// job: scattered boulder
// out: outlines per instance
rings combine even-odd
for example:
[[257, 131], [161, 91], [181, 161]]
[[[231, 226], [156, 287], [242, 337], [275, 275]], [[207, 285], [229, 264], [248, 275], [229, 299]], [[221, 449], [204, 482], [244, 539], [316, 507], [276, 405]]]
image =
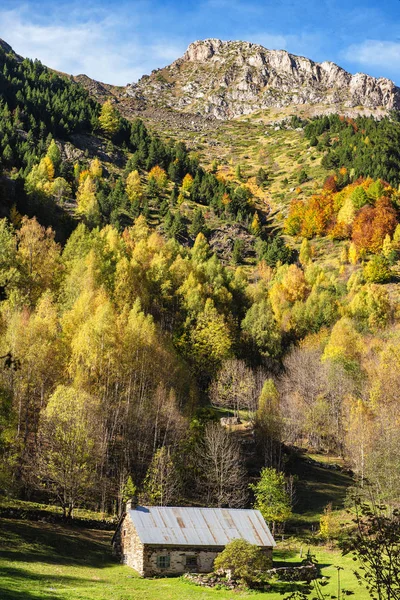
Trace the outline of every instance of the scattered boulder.
[[209, 243], [211, 248], [218, 256], [222, 261], [227, 262], [231, 261], [235, 240], [243, 240], [243, 253], [244, 257], [253, 257], [255, 253], [253, 245], [254, 243], [254, 238], [243, 225], [236, 223], [230, 224], [226, 223], [215, 229], [212, 233], [209, 239]]

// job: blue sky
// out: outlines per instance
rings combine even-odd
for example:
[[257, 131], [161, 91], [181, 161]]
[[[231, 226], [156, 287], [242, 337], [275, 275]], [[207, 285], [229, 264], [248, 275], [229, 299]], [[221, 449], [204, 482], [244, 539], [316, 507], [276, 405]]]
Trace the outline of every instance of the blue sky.
[[194, 40], [213, 37], [228, 40], [243, 40], [259, 43], [271, 49], [283, 49], [318, 61], [331, 60], [353, 73], [360, 71], [376, 76], [389, 77], [400, 85], [400, 0], [388, 0], [381, 2], [362, 0], [202, 0], [195, 1], [167, 0], [71, 0], [35, 0], [22, 2], [18, 0], [0, 0], [0, 37], [10, 43], [19, 54], [40, 60], [48, 66], [73, 74], [85, 73], [95, 79], [122, 85], [135, 80], [154, 69], [168, 64], [183, 54], [187, 46]]

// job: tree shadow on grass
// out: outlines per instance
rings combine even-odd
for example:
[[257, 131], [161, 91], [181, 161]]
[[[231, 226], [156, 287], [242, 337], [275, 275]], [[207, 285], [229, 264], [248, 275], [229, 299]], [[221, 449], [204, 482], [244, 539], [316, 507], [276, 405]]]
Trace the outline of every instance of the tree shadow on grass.
[[[60, 597], [59, 585], [64, 587], [70, 585], [77, 586], [80, 584], [84, 584], [90, 581], [90, 586], [102, 583], [91, 579], [84, 578], [46, 573], [47, 574], [34, 573], [25, 569], [16, 567], [5, 567], [0, 569], [0, 579], [2, 582], [0, 586], [0, 596], [1, 600], [46, 600], [67, 597], [67, 593], [64, 589]], [[24, 590], [12, 589], [15, 588], [24, 587], [28, 581], [31, 584], [38, 584], [39, 591]], [[7, 580], [12, 582], [8, 587]]]
[[305, 591], [308, 587], [306, 583], [300, 582], [285, 582], [277, 581], [279, 582], [271, 583], [270, 592], [278, 593], [282, 595], [284, 594], [293, 593], [297, 591]]
[[2, 522], [0, 557], [14, 562], [19, 561], [27, 563], [39, 562], [50, 564], [85, 566], [89, 565], [96, 568], [104, 568], [117, 563], [111, 552], [111, 536], [103, 532], [91, 531], [84, 531], [65, 526], [45, 524], [34, 524], [7, 520]]
[[0, 598], [3, 600], [55, 600], [55, 596], [53, 591], [49, 590], [49, 592], [44, 591], [40, 591], [39, 595], [35, 593], [31, 592], [21, 591], [16, 591], [10, 590], [0, 586]]
[[326, 468], [314, 463], [307, 462], [303, 459], [291, 460], [290, 467], [290, 471], [293, 475], [297, 475], [299, 479], [297, 486], [298, 501], [296, 505], [296, 512], [301, 513], [308, 513], [313, 512], [319, 515], [330, 501], [341, 509], [344, 505], [347, 488], [353, 484], [353, 480], [348, 474], [338, 471]]
[[[271, 583], [271, 587], [270, 591], [275, 593], [284, 594], [293, 593], [297, 591], [303, 592], [307, 591], [310, 587], [310, 583], [306, 583], [305, 581], [276, 581]], [[320, 580], [322, 576], [320, 572], [320, 569], [331, 566], [330, 564], [322, 564], [318, 563], [318, 569], [319, 573], [318, 580]], [[277, 564], [276, 565], [274, 561], [274, 567], [284, 566], [288, 566], [288, 563]], [[290, 566], [296, 567], [301, 566], [301, 563], [290, 563]], [[330, 577], [325, 576], [324, 579], [329, 581]]]

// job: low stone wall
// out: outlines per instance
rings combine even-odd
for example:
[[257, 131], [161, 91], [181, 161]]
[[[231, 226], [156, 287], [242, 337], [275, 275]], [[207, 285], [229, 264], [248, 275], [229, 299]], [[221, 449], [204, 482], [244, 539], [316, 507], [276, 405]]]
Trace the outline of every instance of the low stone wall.
[[271, 569], [266, 572], [266, 577], [277, 577], [281, 581], [301, 581], [310, 582], [318, 577], [318, 570], [315, 564], [311, 564], [309, 565], [305, 565], [289, 567], [279, 567]]
[[215, 587], [222, 588], [229, 590], [234, 590], [238, 588], [238, 586], [236, 582], [232, 580], [228, 581], [227, 577], [215, 573], [203, 574], [186, 573], [185, 576], [188, 580], [197, 585], [203, 587], [211, 588]]
[[[316, 565], [302, 565], [297, 567], [281, 567], [268, 570], [264, 574], [263, 581], [253, 583], [254, 587], [258, 589], [268, 590], [270, 586], [268, 580], [277, 578], [278, 580], [288, 582], [305, 582], [309, 583], [318, 577], [318, 571]], [[203, 574], [188, 573], [184, 576], [197, 585], [210, 588], [217, 587], [222, 587], [231, 590], [239, 588], [242, 586], [241, 582], [228, 578], [226, 574], [217, 573]]]

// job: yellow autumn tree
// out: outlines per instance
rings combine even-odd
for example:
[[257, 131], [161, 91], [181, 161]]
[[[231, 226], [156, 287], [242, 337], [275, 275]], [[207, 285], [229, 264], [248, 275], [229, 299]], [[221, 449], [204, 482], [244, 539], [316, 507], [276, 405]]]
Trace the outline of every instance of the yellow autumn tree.
[[141, 201], [143, 197], [143, 189], [139, 173], [136, 169], [135, 171], [130, 172], [127, 178], [126, 183], [126, 192], [130, 202]]
[[71, 341], [71, 356], [69, 368], [70, 374], [77, 386], [82, 386], [89, 390], [91, 386], [102, 387], [106, 378], [110, 378], [116, 367], [118, 359], [118, 349], [116, 341], [117, 331], [114, 311], [110, 301], [104, 293], [100, 292], [93, 297], [91, 308], [91, 313], [73, 333]]
[[54, 233], [50, 228], [46, 229], [37, 222], [36, 218], [30, 219], [23, 217], [21, 227], [17, 234], [18, 247], [17, 254], [17, 260], [20, 266], [20, 275], [18, 285], [20, 293], [27, 299], [29, 303], [34, 304], [43, 292], [54, 287], [57, 280], [57, 276], [60, 271], [60, 246], [54, 241]]
[[26, 178], [25, 188], [29, 195], [30, 194], [36, 192], [41, 192], [47, 195], [50, 193], [51, 187], [51, 183], [53, 182], [55, 173], [54, 166], [49, 156], [44, 156], [38, 165], [34, 165]]
[[231, 203], [231, 199], [228, 193], [225, 192], [222, 197], [221, 201], [225, 208]]
[[281, 414], [279, 393], [273, 380], [268, 378], [264, 383], [258, 401], [258, 406], [255, 417], [255, 429], [257, 431], [260, 449], [264, 457], [265, 464], [275, 464], [280, 455], [281, 443], [281, 438], [284, 422]]
[[190, 174], [186, 174], [182, 182], [182, 192], [185, 194], [190, 195], [190, 192], [193, 185], [193, 178]]
[[400, 225], [399, 223], [396, 227], [396, 228], [393, 235], [393, 242], [397, 250], [400, 250]]
[[366, 284], [355, 294], [348, 307], [349, 314], [372, 331], [385, 328], [390, 320], [392, 311], [392, 307], [387, 289], [383, 286], [375, 284]]
[[392, 241], [389, 234], [386, 234], [386, 235], [383, 242], [382, 249], [382, 254], [386, 259], [390, 260], [390, 259], [392, 255], [395, 250], [395, 245]]
[[232, 341], [228, 327], [223, 316], [218, 313], [212, 300], [207, 299], [203, 312], [199, 314], [196, 327], [191, 330], [190, 339], [190, 355], [194, 360], [197, 367], [211, 374], [215, 374], [222, 361], [230, 356]]
[[252, 222], [251, 227], [252, 233], [257, 236], [259, 236], [261, 234], [262, 230], [261, 224], [258, 213], [256, 211], [255, 213]]
[[331, 502], [324, 508], [324, 514], [320, 518], [320, 534], [323, 539], [329, 542], [337, 538], [340, 533], [342, 528], [339, 516], [333, 511]]
[[100, 127], [106, 135], [111, 137], [116, 134], [119, 129], [120, 125], [120, 120], [118, 112], [111, 102], [111, 100], [107, 100], [102, 106], [101, 113], [99, 117], [99, 121]]
[[166, 173], [165, 170], [158, 165], [157, 165], [153, 167], [149, 173], [148, 177], [149, 183], [152, 179], [155, 182], [159, 190], [163, 190], [166, 186], [168, 181], [168, 178]]
[[19, 361], [18, 376], [13, 379], [13, 398], [14, 406], [19, 408], [16, 412], [16, 436], [25, 436], [30, 437], [36, 434], [41, 409], [46, 402], [64, 366], [62, 360], [62, 345], [58, 322], [58, 310], [50, 292], [44, 292], [40, 298], [34, 310], [21, 309], [13, 309], [9, 306], [6, 312], [7, 324], [1, 339], [2, 347], [6, 347]]
[[77, 195], [77, 206], [76, 211], [77, 215], [84, 217], [89, 223], [95, 224], [99, 217], [99, 209], [96, 196], [96, 185], [91, 175], [88, 175], [82, 182], [79, 187]]
[[349, 251], [347, 246], [346, 245], [342, 248], [340, 256], [340, 264], [343, 265], [347, 264], [349, 261]]
[[39, 432], [40, 443], [37, 459], [37, 475], [43, 488], [60, 501], [65, 517], [71, 518], [75, 507], [82, 497], [92, 489], [96, 481], [96, 468], [101, 452], [100, 433], [96, 425], [95, 415], [98, 408], [98, 403], [82, 390], [60, 385], [55, 390], [42, 414]]
[[90, 175], [95, 179], [100, 179], [102, 176], [103, 171], [101, 163], [99, 159], [97, 158], [96, 158], [91, 161], [89, 169]]
[[50, 144], [46, 154], [46, 156], [48, 156], [52, 162], [54, 168], [56, 169], [60, 166], [61, 160], [61, 153], [57, 145], [53, 139]]
[[295, 265], [284, 265], [278, 268], [274, 282], [270, 289], [269, 296], [275, 318], [284, 331], [289, 331], [294, 325], [291, 311], [293, 304], [299, 301], [304, 301], [310, 292], [303, 270]]
[[359, 257], [356, 245], [352, 242], [351, 243], [349, 247], [348, 256], [348, 258], [350, 263], [354, 265], [358, 262], [358, 259]]
[[55, 174], [54, 166], [52, 161], [50, 157], [46, 155], [42, 160], [41, 159], [40, 165], [43, 169], [46, 174], [46, 176], [47, 180], [51, 182], [54, 178]]
[[303, 238], [299, 253], [299, 258], [300, 262], [303, 266], [303, 267], [308, 264], [311, 260], [312, 253], [312, 249], [310, 241], [306, 238]]
[[353, 222], [355, 215], [356, 210], [355, 209], [353, 201], [351, 196], [348, 196], [338, 214], [337, 219], [338, 223], [343, 223], [349, 226]]
[[360, 360], [362, 345], [362, 341], [361, 337], [356, 330], [351, 320], [347, 317], [343, 317], [334, 325], [329, 339], [324, 351], [322, 361], [329, 361], [341, 363], [347, 370], [352, 370], [358, 366]]

